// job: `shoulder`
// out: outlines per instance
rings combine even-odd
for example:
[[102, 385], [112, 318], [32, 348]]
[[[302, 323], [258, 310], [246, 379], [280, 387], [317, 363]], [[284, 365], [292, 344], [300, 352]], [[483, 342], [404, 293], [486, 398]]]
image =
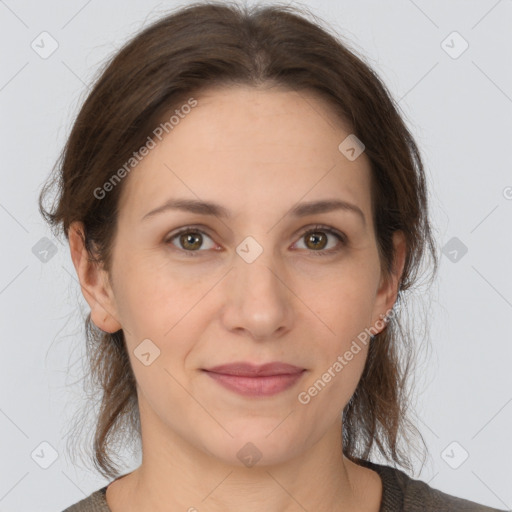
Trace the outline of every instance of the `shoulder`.
[[406, 478], [401, 480], [404, 484], [404, 511], [412, 510], [411, 512], [416, 510], [433, 511], [447, 510], [455, 512], [505, 512], [498, 509], [485, 506], [481, 504], [448, 494], [432, 487], [422, 481], [413, 479], [403, 473]]
[[111, 512], [107, 504], [105, 495], [107, 486], [97, 490], [85, 498], [78, 502], [65, 509], [63, 512]]
[[390, 512], [396, 510], [402, 510], [406, 512], [437, 512], [441, 511], [460, 512], [506, 512], [502, 509], [492, 508], [461, 498], [443, 492], [430, 486], [423, 481], [414, 479], [399, 469], [366, 461], [362, 464], [377, 472], [382, 480], [383, 486], [381, 512]]

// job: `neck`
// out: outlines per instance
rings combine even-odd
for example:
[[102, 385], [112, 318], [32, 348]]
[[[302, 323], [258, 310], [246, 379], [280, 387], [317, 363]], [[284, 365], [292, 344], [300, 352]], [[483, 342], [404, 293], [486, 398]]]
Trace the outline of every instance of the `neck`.
[[165, 428], [157, 421], [143, 422], [141, 413], [142, 450], [143, 458], [140, 467], [110, 485], [107, 492], [107, 501], [113, 512], [148, 510], [159, 512], [174, 510], [221, 512], [229, 512], [243, 510], [249, 512], [288, 512], [302, 510], [314, 510], [320, 512], [368, 510], [379, 511], [380, 493], [369, 496], [368, 490], [380, 484], [380, 479], [374, 472], [355, 464], [342, 455], [341, 419], [327, 433], [305, 451], [299, 446], [295, 456], [265, 465], [264, 457], [250, 467], [246, 467], [235, 458], [232, 463], [210, 455], [199, 446], [193, 446], [175, 432]]

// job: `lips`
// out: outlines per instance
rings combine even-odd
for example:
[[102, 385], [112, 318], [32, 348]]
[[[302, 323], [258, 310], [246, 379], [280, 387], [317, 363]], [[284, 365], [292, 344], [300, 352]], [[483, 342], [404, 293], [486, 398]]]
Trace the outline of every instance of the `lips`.
[[285, 363], [275, 362], [257, 366], [249, 363], [238, 362], [229, 364], [216, 366], [208, 369], [203, 370], [206, 375], [225, 388], [240, 395], [248, 397], [268, 397], [279, 393], [294, 386], [300, 380], [306, 369]]
[[206, 369], [205, 371], [221, 374], [245, 377], [259, 377], [281, 375], [292, 375], [300, 373], [305, 369], [290, 364], [278, 362], [274, 362], [261, 365], [254, 365], [250, 363], [240, 362], [221, 365]]

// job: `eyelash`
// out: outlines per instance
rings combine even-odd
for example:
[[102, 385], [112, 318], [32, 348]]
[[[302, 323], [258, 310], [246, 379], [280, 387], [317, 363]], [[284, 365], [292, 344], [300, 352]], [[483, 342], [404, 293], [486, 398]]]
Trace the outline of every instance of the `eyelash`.
[[[309, 234], [321, 231], [332, 235], [337, 238], [340, 243], [341, 247], [333, 249], [314, 251], [315, 250], [310, 250], [313, 256], [328, 256], [336, 253], [342, 250], [347, 244], [347, 239], [346, 235], [330, 227], [322, 225], [317, 225], [312, 228], [310, 228], [300, 234], [299, 239]], [[194, 226], [187, 226], [172, 234], [165, 239], [164, 243], [168, 244], [170, 243], [181, 234], [190, 232], [204, 234], [211, 238], [208, 234]], [[192, 251], [181, 249], [177, 247], [173, 247], [184, 253], [189, 257], [198, 257], [200, 252], [205, 252], [200, 250]]]

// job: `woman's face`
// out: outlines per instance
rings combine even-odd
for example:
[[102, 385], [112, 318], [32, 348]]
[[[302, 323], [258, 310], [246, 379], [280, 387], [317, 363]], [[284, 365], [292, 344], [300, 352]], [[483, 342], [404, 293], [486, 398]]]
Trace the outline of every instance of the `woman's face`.
[[[271, 464], [297, 456], [329, 433], [339, 432], [342, 411], [355, 390], [365, 363], [368, 347], [360, 333], [381, 331], [384, 324], [379, 321], [396, 300], [397, 281], [382, 278], [371, 214], [370, 165], [364, 152], [356, 158], [338, 147], [351, 132], [344, 129], [327, 105], [313, 95], [277, 89], [265, 91], [242, 87], [212, 90], [195, 98], [198, 102], [125, 178], [113, 255], [112, 287], [105, 307], [124, 331], [137, 384], [143, 432], [165, 439], [172, 439], [231, 464], [247, 464], [247, 457], [261, 458], [260, 464]], [[257, 388], [253, 395], [229, 388], [206, 369], [238, 362], [260, 365], [272, 362], [287, 363], [305, 371], [294, 377], [225, 378], [226, 382]], [[172, 207], [147, 215], [169, 201], [209, 202], [218, 205], [226, 215], [197, 207], [192, 211]], [[345, 201], [352, 208], [304, 208], [320, 201]], [[93, 312], [93, 320], [101, 328], [104, 315]]]

